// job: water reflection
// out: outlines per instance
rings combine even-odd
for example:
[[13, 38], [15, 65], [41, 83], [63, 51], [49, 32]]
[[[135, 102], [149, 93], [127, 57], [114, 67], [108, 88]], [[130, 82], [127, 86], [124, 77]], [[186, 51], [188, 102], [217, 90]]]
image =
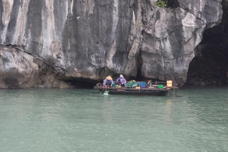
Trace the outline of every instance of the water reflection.
[[112, 121], [112, 117], [113, 113], [112, 115], [113, 108], [112, 110], [113, 106], [112, 108], [112, 102], [110, 101], [106, 98], [107, 99], [103, 98], [105, 99], [103, 102], [103, 112], [102, 116], [103, 114], [103, 118], [106, 124], [107, 123], [111, 123]]
[[173, 123], [172, 122], [172, 110], [173, 112], [172, 105], [173, 103], [171, 99], [170, 99], [166, 100], [165, 104], [166, 102], [165, 107], [165, 121], [169, 124]]

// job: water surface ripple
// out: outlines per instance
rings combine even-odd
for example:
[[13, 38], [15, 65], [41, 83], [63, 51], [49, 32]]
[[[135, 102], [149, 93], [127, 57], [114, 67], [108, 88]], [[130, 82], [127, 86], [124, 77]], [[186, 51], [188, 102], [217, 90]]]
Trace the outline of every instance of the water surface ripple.
[[167, 97], [160, 97], [146, 96], [142, 97], [136, 96], [105, 96], [92, 90], [50, 90], [46, 89], [42, 90], [0, 90], [0, 152], [228, 152], [228, 88], [218, 89], [188, 89], [178, 91], [178, 97], [171, 96]]

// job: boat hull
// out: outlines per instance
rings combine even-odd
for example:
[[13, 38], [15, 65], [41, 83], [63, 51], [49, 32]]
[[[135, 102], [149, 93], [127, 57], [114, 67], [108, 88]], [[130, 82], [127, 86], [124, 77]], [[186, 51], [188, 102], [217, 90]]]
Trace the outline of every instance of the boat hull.
[[165, 89], [152, 88], [154, 89], [148, 88], [141, 89], [127, 88], [100, 88], [99, 90], [102, 92], [108, 91], [109, 94], [118, 95], [144, 95], [161, 96], [166, 96], [170, 90], [171, 89], [163, 88]]

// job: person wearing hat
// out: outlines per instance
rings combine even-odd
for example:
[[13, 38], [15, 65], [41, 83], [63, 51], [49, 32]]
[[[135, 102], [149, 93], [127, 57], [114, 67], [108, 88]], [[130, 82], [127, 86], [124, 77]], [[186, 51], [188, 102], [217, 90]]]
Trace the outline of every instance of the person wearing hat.
[[116, 84], [120, 85], [121, 86], [125, 86], [125, 85], [127, 82], [123, 75], [121, 73], [119, 77], [119, 78], [116, 79]]
[[112, 77], [110, 75], [106, 77], [103, 81], [103, 86], [107, 87], [111, 87], [114, 82], [113, 81]]

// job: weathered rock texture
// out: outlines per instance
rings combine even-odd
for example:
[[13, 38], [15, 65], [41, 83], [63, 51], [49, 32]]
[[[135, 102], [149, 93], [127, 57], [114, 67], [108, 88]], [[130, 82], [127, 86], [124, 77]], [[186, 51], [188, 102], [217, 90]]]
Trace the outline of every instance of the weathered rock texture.
[[[150, 78], [163, 80], [172, 79], [182, 86], [186, 80], [189, 65], [195, 55], [194, 49], [198, 46], [202, 39], [203, 32], [207, 29], [211, 28], [220, 23], [222, 19], [222, 0], [175, 0], [176, 3], [169, 1], [169, 8], [160, 8], [155, 5], [156, 0], [0, 0], [0, 43], [2, 46], [0, 59], [1, 83], [0, 87], [5, 88], [12, 87], [36, 87], [40, 86], [57, 87], [63, 86], [58, 82], [70, 79], [83, 79], [99, 80], [108, 74], [116, 74], [121, 73], [127, 76], [132, 77], [140, 76], [144, 78]], [[42, 70], [42, 66], [35, 62], [34, 58], [39, 58], [40, 62], [47, 63], [45, 66], [51, 66], [51, 73], [48, 69], [46, 74], [40, 74]], [[47, 75], [52, 75], [52, 80], [49, 82]], [[8, 46], [14, 46], [13, 49]], [[7, 66], [8, 62], [11, 66]]]
[[35, 87], [50, 88], [55, 87], [60, 88], [64, 88], [69, 87], [71, 86], [62, 81], [58, 79], [62, 76], [57, 72], [57, 68], [53, 66], [50, 62], [43, 62], [46, 61], [39, 57], [36, 57], [26, 52], [25, 52], [19, 48], [12, 46], [8, 46], [6, 47], [0, 46], [0, 76], [1, 74], [0, 81], [0, 88], [31, 88]]

